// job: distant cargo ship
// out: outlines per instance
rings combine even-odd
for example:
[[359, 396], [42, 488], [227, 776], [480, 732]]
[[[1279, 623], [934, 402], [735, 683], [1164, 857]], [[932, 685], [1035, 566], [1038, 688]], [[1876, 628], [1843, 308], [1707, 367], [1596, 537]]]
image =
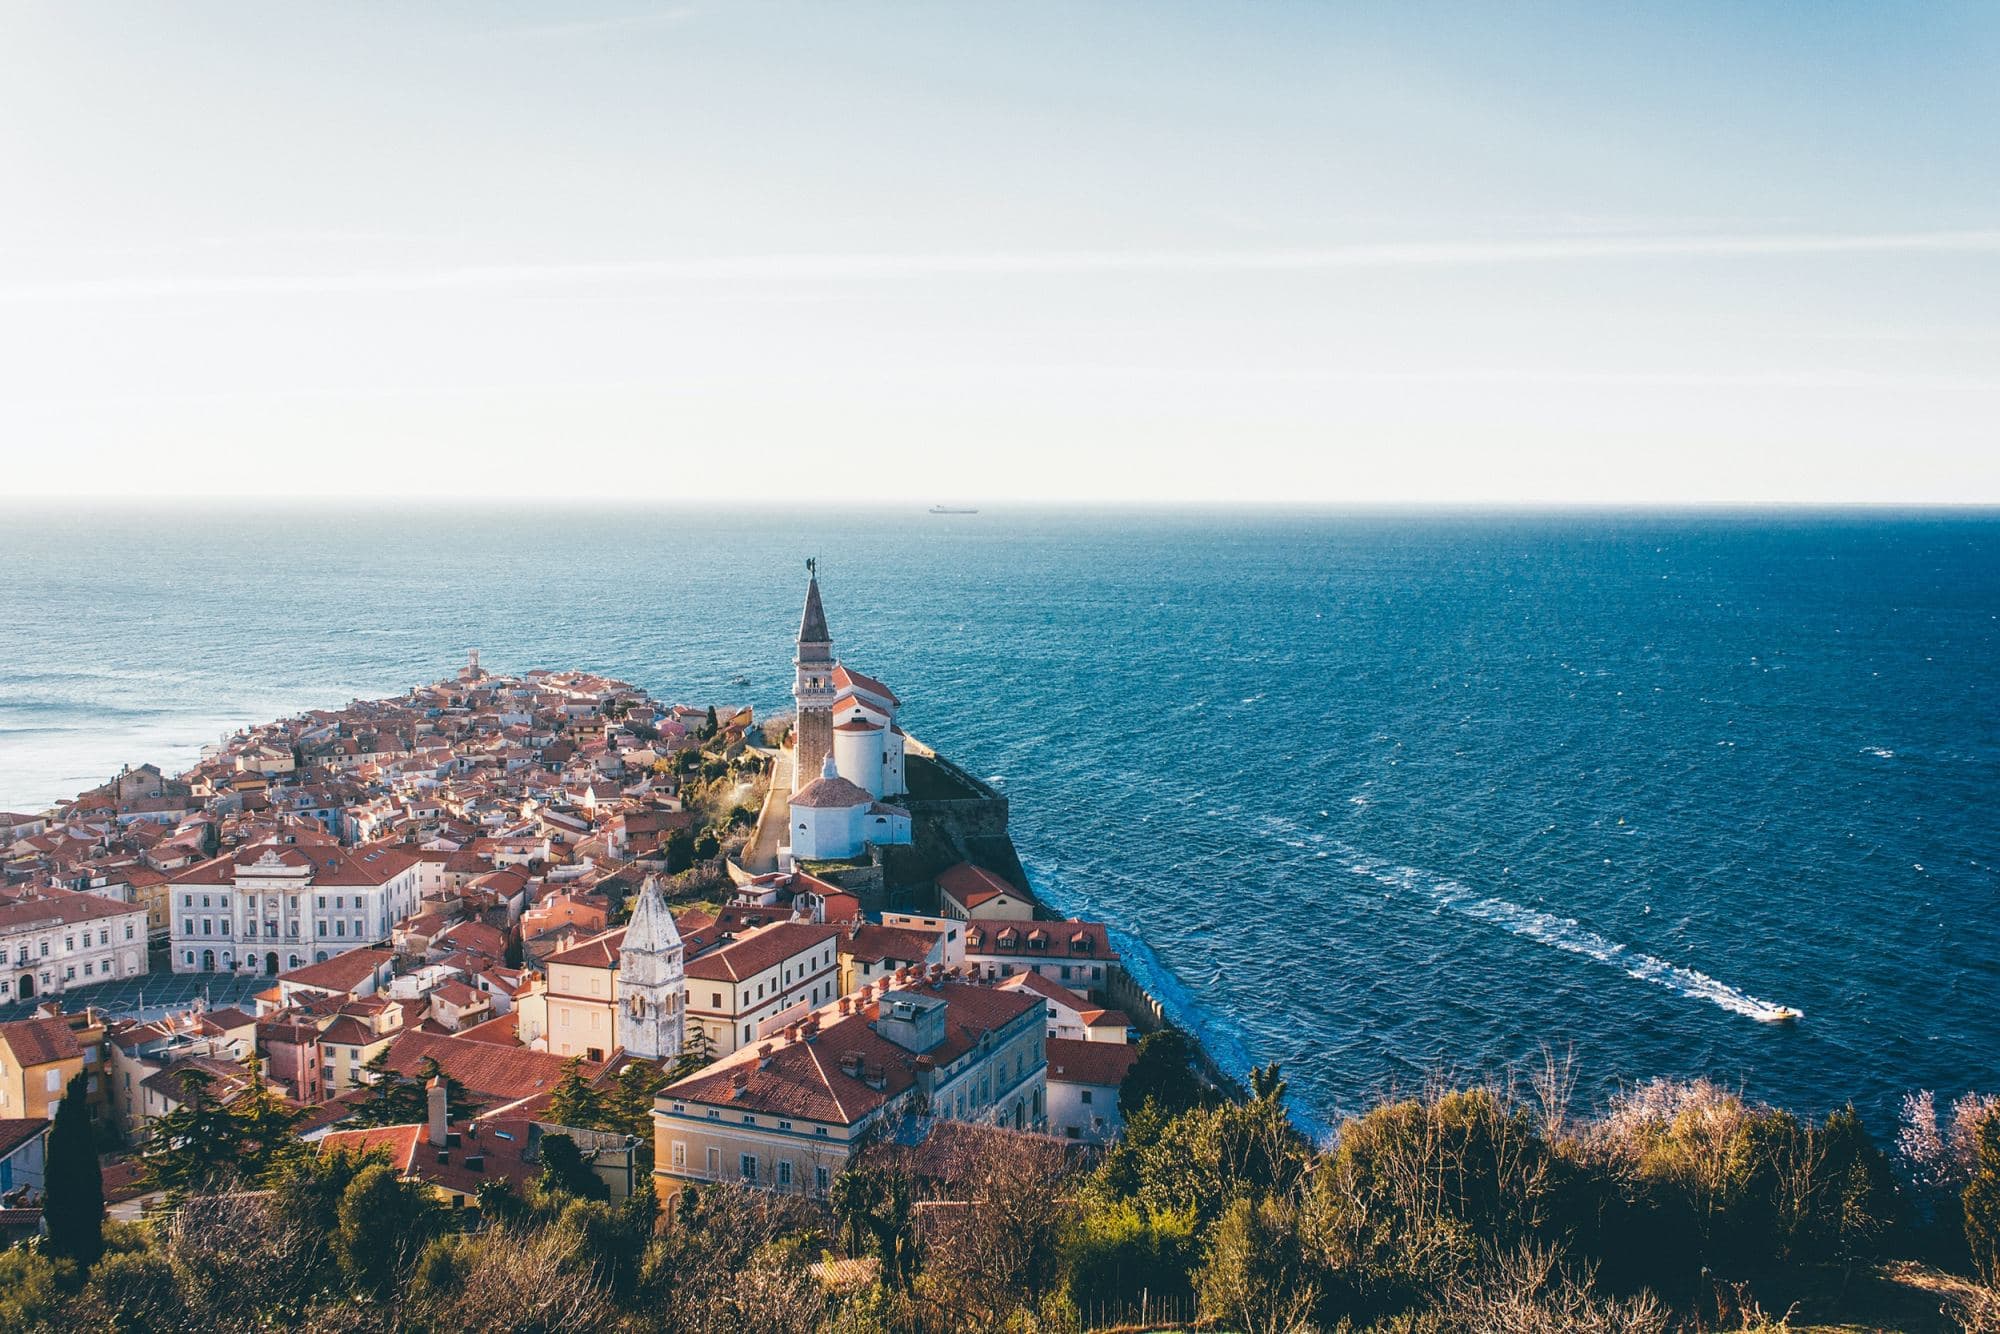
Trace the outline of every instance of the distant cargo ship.
[[934, 505], [928, 510], [931, 515], [973, 515], [979, 513], [977, 508], [963, 508]]

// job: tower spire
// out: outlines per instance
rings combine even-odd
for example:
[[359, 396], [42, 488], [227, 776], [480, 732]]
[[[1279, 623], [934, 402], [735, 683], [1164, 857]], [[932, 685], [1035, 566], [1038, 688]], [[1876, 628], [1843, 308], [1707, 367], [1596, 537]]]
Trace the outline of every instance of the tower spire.
[[814, 644], [830, 644], [831, 638], [823, 609], [816, 573], [817, 557], [806, 559], [809, 581], [798, 638], [799, 645]]
[[813, 781], [832, 749], [833, 659], [831, 635], [827, 625], [817, 581], [817, 557], [806, 560], [809, 579], [794, 659], [795, 675], [793, 696], [797, 708], [792, 789], [794, 793]]

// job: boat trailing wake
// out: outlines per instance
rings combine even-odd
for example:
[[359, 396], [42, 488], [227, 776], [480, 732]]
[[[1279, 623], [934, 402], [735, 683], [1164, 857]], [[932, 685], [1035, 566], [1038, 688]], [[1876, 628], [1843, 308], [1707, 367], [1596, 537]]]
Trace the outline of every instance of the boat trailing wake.
[[1774, 1023], [1800, 1017], [1800, 1011], [1753, 996], [1703, 973], [1627, 947], [1581, 925], [1578, 921], [1480, 893], [1459, 882], [1356, 854], [1348, 867], [1351, 872], [1374, 880], [1387, 887], [1425, 891], [1439, 906], [1471, 919], [1499, 927], [1519, 937], [1616, 968], [1632, 978], [1657, 985], [1692, 1000], [1706, 1001], [1726, 1010], [1761, 1022]]

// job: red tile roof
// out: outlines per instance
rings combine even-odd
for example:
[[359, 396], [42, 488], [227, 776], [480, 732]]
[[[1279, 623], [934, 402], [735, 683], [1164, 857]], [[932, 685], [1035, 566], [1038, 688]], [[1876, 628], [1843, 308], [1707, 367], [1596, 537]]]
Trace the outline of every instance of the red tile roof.
[[[473, 1094], [487, 1102], [511, 1102], [551, 1091], [560, 1079], [566, 1059], [552, 1054], [469, 1039], [463, 1036], [405, 1032], [391, 1046], [387, 1061], [390, 1068], [408, 1077], [416, 1077], [426, 1057], [436, 1060], [440, 1067]], [[587, 1062], [581, 1066], [585, 1079], [593, 1079], [605, 1067]]]
[[942, 932], [910, 927], [893, 927], [864, 922], [856, 929], [843, 934], [839, 948], [840, 955], [871, 963], [893, 960], [905, 964], [927, 961], [942, 936]]
[[545, 965], [559, 964], [590, 968], [614, 968], [618, 966], [620, 949], [628, 928], [618, 927], [564, 950], [549, 955], [544, 961]]
[[1084, 1041], [1071, 1039], [1049, 1038], [1046, 1043], [1049, 1081], [1107, 1087], [1119, 1086], [1138, 1057], [1138, 1046], [1121, 1043]]
[[966, 908], [976, 907], [1002, 894], [1025, 898], [1021, 891], [994, 872], [967, 862], [961, 862], [936, 875], [937, 886]]
[[82, 1050], [65, 1019], [57, 1017], [33, 1018], [0, 1024], [0, 1039], [13, 1053], [16, 1063], [25, 1067], [40, 1066], [67, 1059], [82, 1059]]
[[45, 1118], [14, 1118], [0, 1120], [0, 1160], [5, 1158], [40, 1135], [51, 1123]]
[[[659, 1097], [728, 1107], [740, 1111], [851, 1125], [913, 1086], [916, 1054], [877, 1034], [870, 1025], [880, 1012], [876, 1005], [859, 1012], [827, 1021], [817, 1040], [782, 1044], [766, 1063], [755, 1048], [745, 1048], [664, 1089]], [[949, 1064], [977, 1045], [980, 1035], [1000, 1029], [1028, 1012], [1040, 1012], [1040, 1001], [1029, 995], [970, 983], [948, 982], [920, 994], [943, 997], [948, 1005], [945, 1040], [924, 1054], [937, 1064]], [[884, 1086], [879, 1089], [842, 1069], [843, 1057], [859, 1056], [865, 1074], [876, 1073]], [[747, 1081], [740, 1096], [734, 1092], [734, 1077], [740, 1073]]]
[[143, 914], [146, 910], [144, 904], [119, 902], [97, 895], [50, 888], [17, 897], [0, 897], [0, 931], [29, 930], [43, 924], [56, 925], [90, 921], [127, 914]]
[[967, 929], [966, 948], [968, 956], [1005, 956], [1010, 958], [1071, 960], [1084, 959], [1113, 961], [1117, 959], [1103, 924], [1074, 921], [1023, 920], [1019, 921], [991, 920], [971, 923]]
[[686, 965], [685, 974], [689, 979], [736, 982], [752, 977], [797, 955], [809, 952], [840, 934], [838, 927], [795, 921], [787, 921], [759, 929], [748, 935], [701, 956]]
[[348, 992], [365, 981], [383, 964], [392, 963], [395, 956], [392, 951], [367, 947], [350, 950], [327, 959], [279, 975], [280, 981], [308, 987], [339, 992]]
[[856, 671], [842, 664], [836, 664], [833, 673], [833, 681], [837, 690], [857, 687], [880, 696], [895, 704], [901, 704], [900, 700], [888, 686], [879, 680]]
[[816, 779], [791, 797], [788, 805], [810, 809], [842, 809], [873, 804], [875, 799], [869, 791], [844, 778], [823, 776]]

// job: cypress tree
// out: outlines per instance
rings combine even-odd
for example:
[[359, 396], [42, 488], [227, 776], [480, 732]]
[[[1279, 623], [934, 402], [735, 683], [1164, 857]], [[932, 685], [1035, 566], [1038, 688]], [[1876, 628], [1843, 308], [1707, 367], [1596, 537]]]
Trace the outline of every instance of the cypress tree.
[[60, 1103], [47, 1144], [45, 1221], [48, 1231], [47, 1249], [56, 1256], [70, 1258], [85, 1272], [95, 1264], [103, 1251], [102, 1234], [104, 1203], [101, 1169], [95, 1148], [87, 1098], [87, 1077], [80, 1073], [70, 1081]]

